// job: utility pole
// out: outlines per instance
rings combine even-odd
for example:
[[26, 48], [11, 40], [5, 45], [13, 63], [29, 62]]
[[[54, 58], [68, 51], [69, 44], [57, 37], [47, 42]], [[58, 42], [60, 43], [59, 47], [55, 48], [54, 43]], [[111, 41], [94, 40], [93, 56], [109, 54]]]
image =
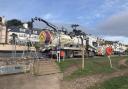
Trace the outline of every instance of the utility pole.
[[60, 35], [61, 33], [58, 29], [58, 37], [59, 37], [58, 41], [59, 41], [57, 53], [57, 59], [59, 63], [60, 61], [60, 54], [61, 48]]

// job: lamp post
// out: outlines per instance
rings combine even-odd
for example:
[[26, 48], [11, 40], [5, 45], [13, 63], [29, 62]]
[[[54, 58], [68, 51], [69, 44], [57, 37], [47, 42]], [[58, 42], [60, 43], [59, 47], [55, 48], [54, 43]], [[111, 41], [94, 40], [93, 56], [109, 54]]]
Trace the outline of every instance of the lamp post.
[[61, 47], [60, 36], [60, 31], [58, 29], [58, 41], [57, 54], [57, 61], [60, 62], [60, 51]]

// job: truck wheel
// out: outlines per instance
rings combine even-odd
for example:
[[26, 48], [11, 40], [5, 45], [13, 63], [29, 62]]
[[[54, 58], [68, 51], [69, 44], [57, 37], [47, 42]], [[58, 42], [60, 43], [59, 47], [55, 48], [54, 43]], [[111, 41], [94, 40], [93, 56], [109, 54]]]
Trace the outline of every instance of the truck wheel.
[[73, 58], [73, 54], [72, 52], [69, 56], [69, 58]]
[[94, 57], [95, 55], [95, 53], [91, 51], [89, 53], [89, 57]]
[[72, 58], [73, 56], [73, 52], [68, 50], [66, 51], [65, 52], [65, 57], [68, 58]]

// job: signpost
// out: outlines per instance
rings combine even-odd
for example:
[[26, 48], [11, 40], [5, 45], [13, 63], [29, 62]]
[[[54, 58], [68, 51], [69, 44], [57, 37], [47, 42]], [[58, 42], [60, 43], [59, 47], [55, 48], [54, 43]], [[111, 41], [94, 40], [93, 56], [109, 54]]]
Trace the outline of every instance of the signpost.
[[110, 57], [112, 53], [112, 46], [111, 48], [110, 46], [106, 48], [106, 54], [108, 58], [110, 63], [110, 67], [113, 68], [112, 62]]

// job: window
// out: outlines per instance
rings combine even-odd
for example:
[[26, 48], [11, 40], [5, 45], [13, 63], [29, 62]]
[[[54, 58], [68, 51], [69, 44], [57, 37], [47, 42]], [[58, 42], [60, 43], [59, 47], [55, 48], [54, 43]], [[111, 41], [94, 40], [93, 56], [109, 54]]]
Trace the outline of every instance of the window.
[[37, 34], [37, 31], [33, 31], [34, 34]]
[[25, 29], [20, 28], [20, 32], [25, 32]]
[[34, 36], [34, 38], [37, 38], [37, 36]]
[[92, 44], [95, 48], [96, 47], [98, 46], [97, 42], [92, 42]]
[[24, 33], [24, 37], [27, 37], [26, 33], [25, 35]]
[[19, 37], [24, 37], [24, 34], [19, 34]]

